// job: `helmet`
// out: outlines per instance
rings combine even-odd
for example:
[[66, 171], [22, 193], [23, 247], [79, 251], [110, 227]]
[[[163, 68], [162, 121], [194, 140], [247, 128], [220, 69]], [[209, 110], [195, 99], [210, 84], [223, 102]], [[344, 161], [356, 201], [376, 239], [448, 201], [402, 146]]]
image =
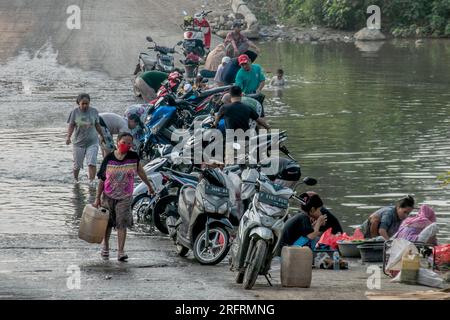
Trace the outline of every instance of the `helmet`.
[[181, 82], [182, 75], [177, 71], [173, 71], [175, 72], [171, 72], [168, 77], [169, 82], [175, 81], [177, 82]]
[[185, 31], [183, 35], [184, 39], [192, 39], [193, 35], [194, 35], [192, 31]]
[[192, 25], [193, 21], [193, 17], [191, 16], [185, 16], [184, 19], [184, 25], [187, 26]]
[[184, 92], [187, 93], [191, 91], [192, 91], [193, 88], [191, 84], [190, 83], [186, 83], [183, 87]]
[[281, 158], [268, 158], [260, 162], [263, 167], [268, 167], [272, 165], [274, 161], [278, 161], [278, 168], [277, 172], [271, 172], [266, 174], [269, 179], [273, 181], [276, 179], [287, 181], [299, 181], [301, 176], [301, 170], [300, 166], [296, 161], [279, 157]]

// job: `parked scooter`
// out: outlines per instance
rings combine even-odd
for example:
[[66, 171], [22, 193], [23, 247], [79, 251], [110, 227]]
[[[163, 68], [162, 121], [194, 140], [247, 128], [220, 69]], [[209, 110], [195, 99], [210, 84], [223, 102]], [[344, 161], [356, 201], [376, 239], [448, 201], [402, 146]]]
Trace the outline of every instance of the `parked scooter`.
[[147, 35], [146, 40], [154, 45], [148, 48], [152, 52], [141, 52], [139, 55], [139, 61], [134, 72], [136, 76], [143, 72], [148, 71], [155, 70], [164, 72], [169, 73], [176, 71], [183, 72], [175, 67], [173, 54], [177, 53], [176, 52], [175, 47], [180, 45], [184, 42], [178, 42], [175, 46], [171, 48], [157, 45], [151, 37]]
[[202, 11], [195, 14], [194, 17], [188, 16], [186, 12], [184, 12], [184, 23], [180, 27], [184, 30], [182, 46], [186, 53], [192, 53], [196, 54], [199, 58], [205, 59], [209, 51], [211, 43], [211, 28], [206, 16], [213, 11]]
[[232, 182], [228, 178], [220, 169], [204, 169], [202, 173], [202, 178], [195, 188], [189, 187], [182, 187], [178, 203], [178, 210], [179, 218], [175, 215], [170, 215], [167, 219], [167, 225], [171, 236], [175, 243], [177, 249], [177, 253], [181, 256], [186, 256], [190, 249], [192, 250], [197, 261], [206, 265], [213, 265], [222, 261], [227, 254], [230, 248], [230, 233], [233, 229], [233, 226], [229, 220], [229, 216], [232, 208], [232, 204], [235, 200], [234, 193], [229, 191]]
[[[140, 182], [134, 189], [133, 194], [133, 198], [131, 206], [133, 217], [136, 222], [144, 222], [148, 224], [152, 224], [152, 218], [151, 211], [147, 211], [147, 209], [154, 197], [148, 196], [148, 189], [146, 183]], [[164, 183], [162, 175], [158, 172], [174, 167], [174, 164], [172, 160], [172, 155], [169, 154], [151, 161], [144, 166], [144, 170], [155, 191], [155, 193], [161, 197], [168, 194], [166, 190], [164, 190]]]
[[[271, 286], [268, 275], [273, 257], [279, 254], [279, 250], [281, 235], [284, 225], [288, 218], [289, 199], [293, 197], [301, 202], [302, 200], [296, 197], [293, 190], [271, 182], [269, 179], [262, 177], [256, 181], [256, 185], [257, 193], [254, 195], [252, 203], [242, 218], [239, 227], [237, 237], [233, 243], [231, 252], [232, 260], [232, 270], [237, 272], [236, 279], [236, 283], [243, 283], [244, 289], [251, 289], [255, 283], [258, 275], [264, 275]], [[318, 182], [312, 178], [306, 178], [302, 181], [308, 185], [314, 185]]]

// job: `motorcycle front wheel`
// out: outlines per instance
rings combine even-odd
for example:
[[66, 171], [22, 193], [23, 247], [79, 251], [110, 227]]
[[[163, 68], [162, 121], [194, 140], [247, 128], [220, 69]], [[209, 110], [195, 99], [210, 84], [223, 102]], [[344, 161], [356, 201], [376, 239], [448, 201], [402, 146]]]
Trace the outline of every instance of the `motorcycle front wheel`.
[[248, 265], [243, 276], [243, 283], [244, 289], [250, 290], [254, 285], [261, 269], [263, 264], [266, 257], [267, 248], [267, 244], [263, 239], [259, 239], [256, 243], [252, 250], [251, 257]]
[[226, 256], [230, 248], [229, 241], [229, 235], [227, 231], [220, 227], [212, 227], [209, 231], [208, 239], [209, 244], [206, 248], [206, 234], [205, 230], [202, 230], [197, 237], [194, 243], [193, 252], [196, 259], [200, 264], [207, 265], [213, 265], [217, 264], [223, 260]]

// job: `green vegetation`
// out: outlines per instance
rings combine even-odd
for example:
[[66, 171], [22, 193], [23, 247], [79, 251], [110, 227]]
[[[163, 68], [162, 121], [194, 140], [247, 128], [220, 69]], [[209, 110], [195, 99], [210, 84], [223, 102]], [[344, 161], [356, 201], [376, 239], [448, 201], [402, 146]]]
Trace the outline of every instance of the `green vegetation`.
[[287, 23], [305, 25], [319, 25], [337, 29], [352, 30], [357, 30], [365, 26], [368, 15], [366, 12], [368, 5], [378, 5], [381, 9], [382, 31], [390, 33], [397, 37], [432, 36], [439, 37], [450, 37], [450, 0], [333, 0], [276, 0], [279, 19]]

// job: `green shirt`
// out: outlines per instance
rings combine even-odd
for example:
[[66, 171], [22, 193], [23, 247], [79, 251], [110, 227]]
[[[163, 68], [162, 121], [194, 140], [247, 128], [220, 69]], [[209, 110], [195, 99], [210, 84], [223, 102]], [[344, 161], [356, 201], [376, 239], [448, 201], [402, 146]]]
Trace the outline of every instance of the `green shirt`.
[[244, 94], [250, 94], [255, 93], [259, 86], [261, 82], [265, 80], [264, 72], [261, 66], [257, 64], [251, 64], [251, 71], [245, 71], [242, 67], [238, 72], [236, 76], [235, 84], [241, 88]]
[[168, 79], [168, 74], [163, 72], [157, 71], [147, 71], [143, 73], [140, 76], [146, 83], [148, 85], [156, 91], [158, 91], [162, 83], [163, 82]]
[[261, 103], [257, 100], [253, 98], [245, 96], [242, 96], [241, 101], [244, 104], [248, 105], [254, 109], [258, 114], [261, 117], [263, 117], [262, 112], [262, 108]]

